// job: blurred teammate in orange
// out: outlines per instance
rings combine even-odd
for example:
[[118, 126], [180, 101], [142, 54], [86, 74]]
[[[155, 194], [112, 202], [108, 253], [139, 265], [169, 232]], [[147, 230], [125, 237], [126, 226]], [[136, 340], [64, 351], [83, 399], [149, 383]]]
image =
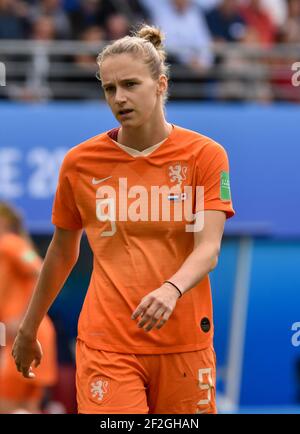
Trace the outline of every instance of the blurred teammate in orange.
[[30, 307], [19, 330], [13, 350], [17, 367], [25, 377], [31, 376], [32, 362], [41, 360], [41, 351], [36, 339], [37, 328], [78, 259], [81, 235], [85, 229], [94, 257], [94, 266], [87, 295], [80, 315], [76, 353], [77, 375], [77, 400], [79, 413], [215, 413], [215, 354], [213, 348], [213, 325], [211, 292], [208, 274], [217, 264], [225, 220], [234, 214], [231, 202], [228, 159], [223, 147], [208, 137], [166, 122], [164, 107], [168, 85], [168, 68], [166, 64], [161, 32], [154, 27], [144, 26], [134, 35], [123, 38], [106, 47], [98, 57], [99, 73], [106, 100], [120, 126], [83, 142], [68, 152], [61, 167], [58, 186], [54, 203], [52, 221], [56, 227]]
[[33, 379], [26, 379], [16, 371], [14, 361], [11, 354], [13, 341], [15, 337], [21, 320], [28, 304], [41, 269], [42, 261], [35, 251], [30, 239], [23, 227], [21, 218], [13, 208], [4, 202], [0, 202], [0, 320], [6, 327], [6, 346], [0, 348], [0, 413], [11, 413], [18, 410], [36, 413], [41, 411], [41, 404], [46, 388], [53, 386], [57, 379], [56, 345], [55, 338], [55, 330], [49, 317], [45, 316], [39, 328], [38, 338], [44, 349], [44, 357], [42, 363], [36, 370], [37, 376]]

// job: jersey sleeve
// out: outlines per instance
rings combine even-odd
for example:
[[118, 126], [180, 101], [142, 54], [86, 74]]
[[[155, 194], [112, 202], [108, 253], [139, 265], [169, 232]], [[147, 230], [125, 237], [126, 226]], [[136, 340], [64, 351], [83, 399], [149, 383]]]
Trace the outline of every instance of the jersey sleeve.
[[80, 213], [76, 204], [75, 194], [76, 184], [76, 166], [74, 158], [69, 152], [64, 159], [60, 170], [58, 183], [52, 210], [52, 223], [61, 228], [69, 230], [76, 230], [82, 228], [82, 222]]
[[198, 159], [197, 164], [197, 186], [200, 186], [204, 188], [203, 195], [203, 200], [196, 204], [196, 211], [209, 210], [215, 210], [224, 211], [226, 214], [226, 218], [232, 217], [235, 213], [232, 203], [230, 186], [229, 163], [226, 151], [222, 146], [217, 143], [212, 141], [205, 146]]
[[1, 256], [1, 250], [0, 253], [0, 277], [1, 275], [0, 284], [0, 301], [1, 299], [0, 308], [0, 321], [4, 321], [3, 313], [4, 311], [4, 307], [6, 307], [7, 294], [9, 289], [10, 280], [9, 279], [11, 275], [11, 264], [6, 259], [6, 258]]
[[41, 259], [29, 242], [24, 239], [23, 238], [13, 234], [10, 234], [3, 236], [0, 242], [0, 261], [5, 262], [10, 264], [12, 272], [16, 272], [20, 274], [26, 275], [39, 274], [41, 267], [42, 263]]

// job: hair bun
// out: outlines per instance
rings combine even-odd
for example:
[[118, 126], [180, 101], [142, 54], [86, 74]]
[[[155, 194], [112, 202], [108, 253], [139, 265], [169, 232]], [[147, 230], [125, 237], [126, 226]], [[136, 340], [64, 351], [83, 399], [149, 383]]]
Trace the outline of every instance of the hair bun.
[[156, 27], [147, 25], [144, 25], [137, 31], [136, 36], [146, 40], [150, 42], [154, 45], [156, 49], [161, 49], [163, 46], [162, 41], [163, 43], [164, 37], [164, 36], [160, 29]]

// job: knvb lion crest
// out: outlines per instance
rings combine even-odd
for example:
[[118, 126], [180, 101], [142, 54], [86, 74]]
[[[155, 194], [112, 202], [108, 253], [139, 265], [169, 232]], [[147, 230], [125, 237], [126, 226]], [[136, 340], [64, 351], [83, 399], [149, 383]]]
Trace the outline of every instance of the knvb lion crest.
[[187, 166], [183, 166], [180, 164], [176, 164], [173, 166], [169, 166], [169, 175], [171, 182], [176, 183], [175, 186], [177, 186], [181, 187], [182, 182], [185, 180], [186, 180], [186, 176], [188, 167]]
[[105, 394], [109, 393], [108, 392], [108, 388], [109, 384], [108, 381], [102, 379], [98, 379], [90, 384], [90, 390], [92, 397], [98, 401], [102, 401], [104, 398]]

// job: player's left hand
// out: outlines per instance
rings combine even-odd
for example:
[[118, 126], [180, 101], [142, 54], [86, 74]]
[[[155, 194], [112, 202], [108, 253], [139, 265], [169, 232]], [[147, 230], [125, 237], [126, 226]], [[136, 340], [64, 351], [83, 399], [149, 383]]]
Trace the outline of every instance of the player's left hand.
[[154, 328], [159, 329], [164, 325], [171, 315], [176, 305], [177, 300], [180, 296], [177, 290], [171, 285], [165, 282], [162, 286], [143, 297], [140, 303], [130, 318], [135, 319], [140, 316], [141, 318], [137, 326], [141, 328], [147, 326], [143, 329], [147, 332]]

